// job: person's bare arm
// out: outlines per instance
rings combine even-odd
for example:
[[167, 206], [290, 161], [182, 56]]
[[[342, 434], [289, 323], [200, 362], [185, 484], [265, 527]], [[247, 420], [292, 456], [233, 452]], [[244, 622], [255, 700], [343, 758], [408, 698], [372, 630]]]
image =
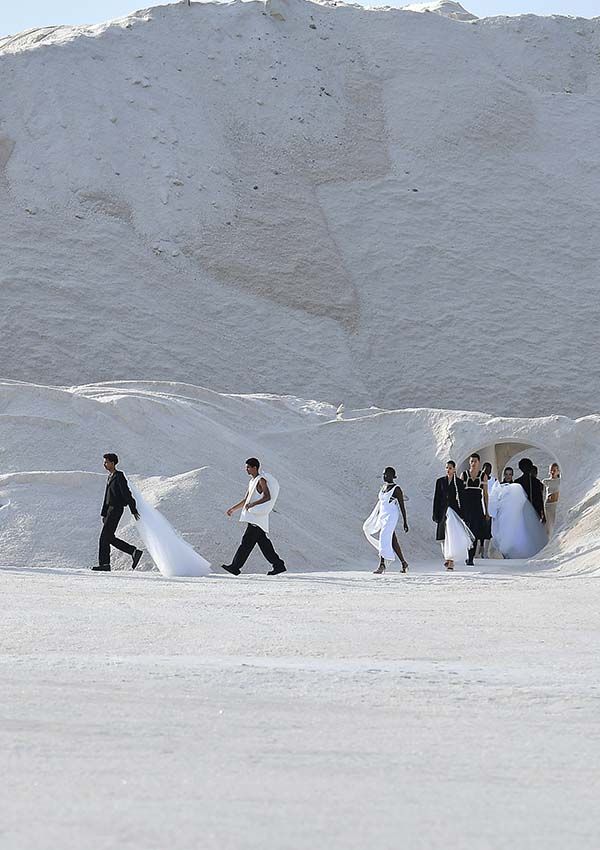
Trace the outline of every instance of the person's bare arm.
[[226, 512], [227, 516], [232, 516], [235, 512], [243, 507], [245, 503], [247, 497], [245, 496], [242, 500], [233, 506], [229, 508]]
[[404, 531], [408, 532], [409, 530], [403, 492], [400, 487], [396, 487], [394, 493], [394, 497], [397, 499], [403, 519], [403, 523]]
[[257, 490], [262, 493], [261, 498], [249, 503], [246, 507], [247, 510], [269, 501], [271, 497], [267, 482], [264, 478], [261, 478], [257, 486]]
[[482, 487], [484, 506], [485, 518], [489, 520], [489, 513], [488, 509], [489, 507], [488, 478], [484, 477], [482, 480]]

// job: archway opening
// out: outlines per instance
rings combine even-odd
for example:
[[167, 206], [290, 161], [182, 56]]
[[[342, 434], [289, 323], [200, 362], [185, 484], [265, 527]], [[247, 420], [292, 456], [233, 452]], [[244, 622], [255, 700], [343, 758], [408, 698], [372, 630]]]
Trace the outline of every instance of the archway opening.
[[[539, 540], [527, 557], [532, 557], [545, 548], [554, 535], [564, 509], [560, 501], [560, 481], [558, 485], [547, 483], [551, 477], [550, 469], [554, 463], [561, 469], [559, 459], [551, 452], [543, 447], [519, 439], [503, 439], [471, 450], [462, 460], [458, 467], [458, 471], [461, 476], [469, 467], [469, 457], [474, 452], [480, 455], [482, 465], [487, 462], [492, 465], [492, 476], [502, 484], [505, 471], [510, 467], [513, 471], [515, 481], [522, 474], [519, 468], [519, 461], [528, 457], [536, 469], [536, 476], [542, 485], [544, 509], [547, 521], [544, 525], [545, 535], [539, 535]], [[492, 538], [489, 545], [488, 558], [508, 558], [517, 557], [506, 553], [511, 551], [505, 546], [499, 545], [499, 540], [506, 536], [506, 527], [500, 534], [500, 517], [492, 517], [491, 530]], [[550, 498], [550, 492], [558, 489], [558, 495]], [[494, 536], [495, 525], [498, 533]]]

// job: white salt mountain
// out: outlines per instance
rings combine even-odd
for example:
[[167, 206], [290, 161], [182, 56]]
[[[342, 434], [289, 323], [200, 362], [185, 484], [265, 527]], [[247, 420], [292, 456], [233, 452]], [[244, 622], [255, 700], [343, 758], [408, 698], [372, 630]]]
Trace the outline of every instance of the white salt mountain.
[[456, 20], [467, 22], [477, 20], [477, 17], [462, 7], [459, 3], [452, 0], [436, 0], [436, 2], [428, 3], [416, 3], [403, 6], [402, 9], [406, 11], [425, 12], [431, 12]]
[[461, 21], [448, 18], [448, 2], [435, 14], [278, 0], [274, 3], [180, 4], [147, 9], [106, 25], [36, 30], [3, 39], [0, 49], [0, 205], [2, 324], [0, 374], [13, 379], [67, 385], [128, 378], [184, 381], [222, 391], [287, 393], [355, 406], [469, 408], [507, 415], [588, 414], [600, 405], [600, 362], [597, 357], [597, 289], [600, 171], [600, 106], [600, 29], [595, 21], [530, 17]]

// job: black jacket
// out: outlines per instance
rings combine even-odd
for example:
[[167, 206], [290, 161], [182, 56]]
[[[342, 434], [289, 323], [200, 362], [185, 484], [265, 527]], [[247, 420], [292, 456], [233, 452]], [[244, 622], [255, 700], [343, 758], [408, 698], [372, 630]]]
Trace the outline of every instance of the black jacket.
[[520, 484], [526, 492], [527, 497], [541, 519], [545, 518], [544, 503], [544, 490], [542, 482], [528, 474], [523, 474], [513, 482]]
[[460, 516], [462, 516], [460, 500], [465, 488], [464, 482], [457, 476], [454, 477], [455, 486], [450, 486], [448, 481], [447, 474], [437, 479], [433, 503], [433, 512], [432, 516], [433, 520], [437, 525], [436, 536], [436, 540], [443, 540], [445, 536], [445, 523], [447, 510], [449, 506]]
[[109, 509], [119, 509], [123, 510], [128, 505], [133, 515], [138, 512], [135, 500], [129, 488], [127, 481], [123, 472], [119, 470], [115, 470], [113, 474], [109, 476], [106, 487], [101, 516], [106, 516]]

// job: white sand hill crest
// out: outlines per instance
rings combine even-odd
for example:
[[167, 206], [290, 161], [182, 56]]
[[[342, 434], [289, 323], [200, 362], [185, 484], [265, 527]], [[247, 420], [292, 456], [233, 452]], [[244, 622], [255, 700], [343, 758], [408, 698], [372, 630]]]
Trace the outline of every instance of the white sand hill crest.
[[434, 0], [434, 2], [424, 3], [414, 3], [402, 7], [405, 11], [426, 12], [432, 12], [455, 20], [464, 21], [470, 21], [477, 20], [477, 16], [469, 12], [459, 3], [452, 0]]

